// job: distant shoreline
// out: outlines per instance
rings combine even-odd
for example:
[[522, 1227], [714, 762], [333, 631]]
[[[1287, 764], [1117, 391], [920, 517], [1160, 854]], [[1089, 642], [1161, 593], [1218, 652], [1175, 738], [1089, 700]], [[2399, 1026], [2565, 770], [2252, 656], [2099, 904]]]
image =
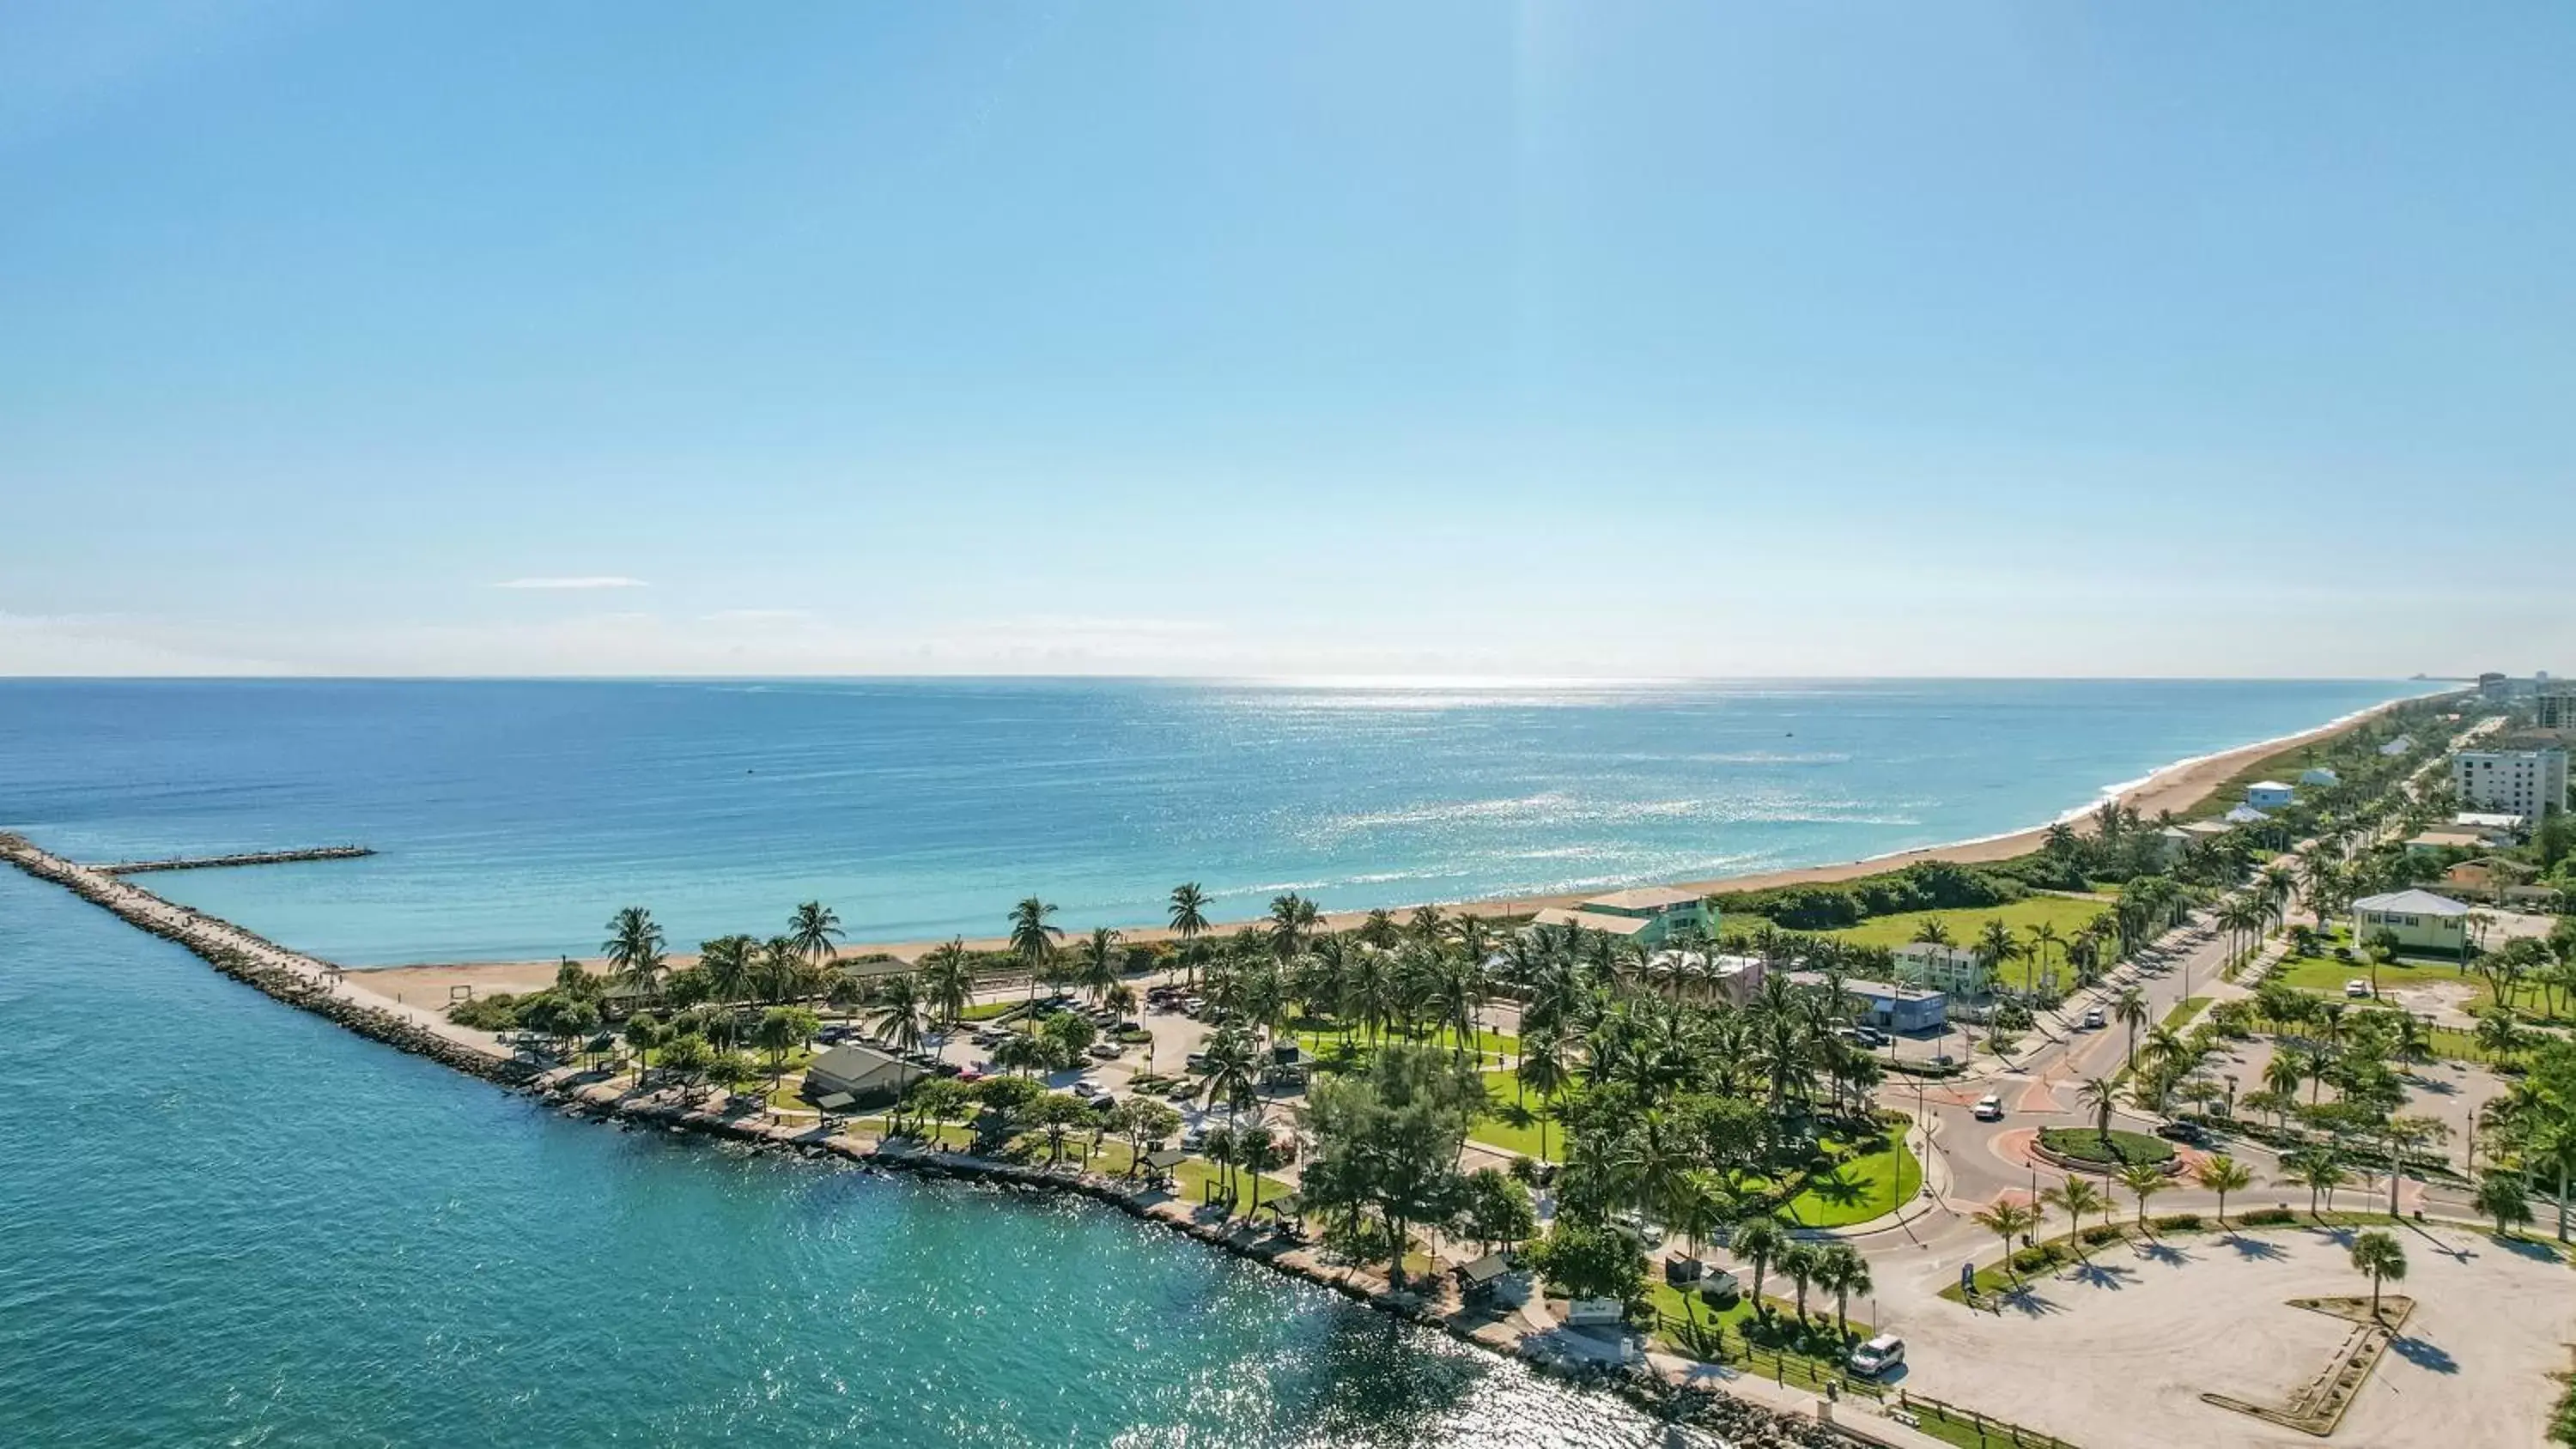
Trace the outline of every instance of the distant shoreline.
[[[2116, 799], [2144, 817], [2188, 811], [2254, 761], [2348, 731], [2372, 718], [2426, 695], [2408, 695], [2352, 712], [2312, 728], [2174, 762], [2125, 785], [2113, 787], [2047, 822], [2000, 834], [1880, 854], [1851, 861], [1670, 883], [1674, 888], [1703, 894], [1839, 882], [1931, 861], [1982, 865], [2038, 850], [2050, 825], [2063, 821], [2077, 823], [2107, 800]], [[471, 986], [479, 993], [533, 991], [553, 984], [559, 959], [351, 967], [352, 982], [375, 994], [444, 1002], [455, 985]], [[1436, 903], [1444, 912], [1492, 917], [1524, 914], [1547, 907], [1576, 905], [1611, 888]], [[841, 946], [844, 955], [888, 953], [909, 963], [946, 942], [941, 939], [853, 942]], [[1174, 939], [1168, 925], [1119, 927], [1122, 942], [1147, 943]], [[1322, 919], [1329, 929], [1349, 929], [1368, 919], [1368, 909], [1328, 911]], [[1006, 950], [1007, 937], [967, 938], [971, 950]], [[1205, 935], [1221, 935], [1254, 921], [1212, 923]], [[671, 956], [673, 967], [694, 963], [694, 953]], [[603, 960], [577, 957], [593, 969], [605, 970]], [[1417, 906], [1392, 907], [1400, 915]]]

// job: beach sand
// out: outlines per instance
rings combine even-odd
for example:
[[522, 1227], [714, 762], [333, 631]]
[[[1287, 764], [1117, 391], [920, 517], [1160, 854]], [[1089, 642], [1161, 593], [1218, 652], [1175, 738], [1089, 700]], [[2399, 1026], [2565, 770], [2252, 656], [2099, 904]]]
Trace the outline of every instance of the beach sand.
[[[2302, 732], [2167, 766], [2117, 796], [2143, 818], [2186, 811], [2254, 761], [2352, 729], [2397, 701]], [[1970, 864], [2006, 859], [2039, 849], [2047, 828], [2046, 823], [2001, 836], [1909, 850], [1847, 862], [1672, 884], [1677, 888], [1705, 893], [1836, 882], [1934, 860]], [[381, 968], [351, 968], [350, 984], [412, 1004], [444, 1002], [461, 986], [483, 995], [498, 991], [521, 993], [551, 985], [560, 963], [547, 961], [445, 963]], [[1445, 911], [1489, 916], [1522, 915], [1548, 906], [1570, 906], [1605, 892], [1595, 891], [1441, 904]], [[845, 943], [843, 955], [886, 952], [910, 961], [944, 942], [926, 941]], [[1171, 939], [1172, 931], [1161, 925], [1141, 925], [1120, 931], [1123, 941], [1147, 942]], [[1340, 911], [1323, 917], [1330, 929], [1347, 929], [1365, 920], [1367, 911]], [[998, 950], [1008, 946], [1005, 937], [968, 939], [969, 949]], [[1227, 922], [1211, 927], [1209, 935], [1225, 935], [1245, 922]], [[673, 955], [673, 967], [694, 964], [695, 955]], [[2075, 827], [2089, 834], [2090, 820], [2076, 818]], [[605, 963], [592, 958], [583, 964], [604, 971]], [[1399, 919], [1413, 907], [1397, 908]]]

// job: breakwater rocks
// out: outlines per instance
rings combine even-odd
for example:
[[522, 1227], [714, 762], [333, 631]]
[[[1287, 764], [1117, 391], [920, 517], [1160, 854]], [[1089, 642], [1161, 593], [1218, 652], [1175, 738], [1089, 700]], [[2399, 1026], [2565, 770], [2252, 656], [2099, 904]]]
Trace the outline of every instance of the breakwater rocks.
[[286, 1004], [322, 1016], [358, 1034], [504, 1086], [521, 1086], [540, 1074], [536, 1064], [443, 1032], [421, 1017], [366, 1002], [336, 988], [337, 967], [300, 954], [234, 924], [176, 904], [115, 877], [44, 851], [17, 835], [0, 833], [0, 857], [33, 877], [55, 884], [146, 932], [178, 944], [222, 973]]
[[364, 858], [376, 853], [372, 848], [352, 845], [238, 853], [219, 856], [189, 858], [185, 857], [127, 861], [95, 865], [89, 868], [102, 874], [119, 875]]

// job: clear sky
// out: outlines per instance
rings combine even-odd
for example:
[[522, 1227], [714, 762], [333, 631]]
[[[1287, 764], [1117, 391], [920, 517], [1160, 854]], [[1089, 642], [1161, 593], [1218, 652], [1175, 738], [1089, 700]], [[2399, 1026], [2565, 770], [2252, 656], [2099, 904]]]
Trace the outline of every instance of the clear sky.
[[1562, 3], [394, 4], [0, 3], [0, 673], [569, 673], [2370, 674], [2576, 667], [2576, 6]]

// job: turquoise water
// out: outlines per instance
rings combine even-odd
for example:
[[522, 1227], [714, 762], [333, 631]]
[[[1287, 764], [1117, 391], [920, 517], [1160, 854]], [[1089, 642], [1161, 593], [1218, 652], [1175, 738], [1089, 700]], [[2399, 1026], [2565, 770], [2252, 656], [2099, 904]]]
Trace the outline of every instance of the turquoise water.
[[[1095, 1208], [1005, 1200], [574, 1122], [279, 1006], [57, 891], [0, 871], [0, 1096], [0, 1443], [37, 1445], [950, 1444], [977, 1445], [1641, 1445], [1667, 1442], [1633, 1414]], [[365, 862], [156, 876], [154, 885], [298, 945], [362, 962], [588, 949], [615, 904], [651, 903], [681, 939], [770, 924], [808, 895], [835, 902], [857, 935], [990, 931], [1011, 899], [1035, 889], [1064, 904], [1067, 924], [1152, 918], [1171, 881], [1201, 878], [1235, 911], [1292, 887], [1339, 906], [1528, 891], [1853, 857], [2027, 825], [2168, 761], [2308, 726], [2402, 692], [2395, 684], [1870, 684], [1442, 690], [993, 682], [819, 685], [0, 682], [0, 822], [91, 859], [361, 840], [385, 852]]]
[[14, 1446], [663, 1444], [1096, 1445], [1647, 1445], [1663, 1437], [1616, 1401], [1577, 1392], [1095, 1207], [1012, 1199], [726, 1152], [704, 1143], [574, 1121], [280, 1006], [60, 892], [0, 869], [0, 1091], [13, 1106], [0, 1123], [0, 1442]]
[[1067, 927], [1157, 920], [1174, 882], [1202, 881], [1225, 917], [1250, 915], [1290, 888], [1338, 908], [1537, 893], [1835, 861], [2017, 829], [2051, 818], [2166, 763], [2306, 728], [2408, 691], [2400, 682], [1953, 681], [1405, 687], [972, 680], [748, 683], [0, 682], [0, 822], [75, 856], [100, 859], [359, 841], [383, 852], [361, 862], [157, 876], [155, 889], [353, 965], [595, 951], [602, 922], [621, 904], [648, 904], [682, 946], [727, 931], [773, 932], [796, 901], [833, 904], [857, 940], [997, 934], [1010, 903], [1034, 891], [1059, 904]]

